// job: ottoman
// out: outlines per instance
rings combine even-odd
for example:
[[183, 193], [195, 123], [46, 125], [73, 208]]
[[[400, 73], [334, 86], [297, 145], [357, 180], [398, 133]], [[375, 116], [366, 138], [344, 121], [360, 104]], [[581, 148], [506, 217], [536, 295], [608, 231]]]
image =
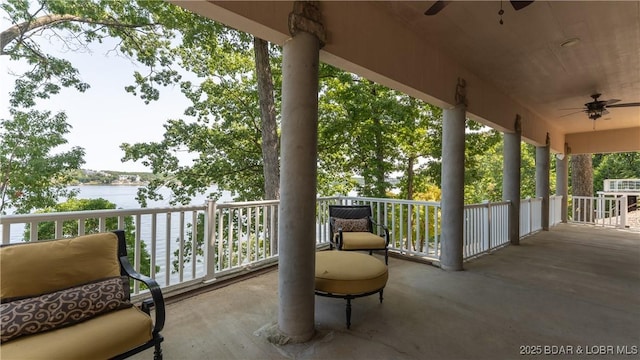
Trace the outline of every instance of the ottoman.
[[351, 324], [351, 299], [379, 293], [380, 302], [383, 302], [383, 291], [388, 278], [388, 270], [386, 265], [381, 261], [370, 255], [348, 251], [324, 251], [316, 253], [315, 278], [315, 294], [321, 296], [347, 299], [346, 314], [347, 329]]

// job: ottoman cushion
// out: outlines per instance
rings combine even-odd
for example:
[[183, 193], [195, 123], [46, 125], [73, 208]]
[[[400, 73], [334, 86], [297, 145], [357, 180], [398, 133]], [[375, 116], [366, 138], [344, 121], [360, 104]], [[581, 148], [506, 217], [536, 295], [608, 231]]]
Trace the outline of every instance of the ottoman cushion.
[[355, 295], [379, 290], [385, 287], [388, 277], [387, 266], [381, 261], [372, 256], [359, 253], [340, 251], [324, 251], [316, 253], [315, 280], [315, 290], [333, 294]]

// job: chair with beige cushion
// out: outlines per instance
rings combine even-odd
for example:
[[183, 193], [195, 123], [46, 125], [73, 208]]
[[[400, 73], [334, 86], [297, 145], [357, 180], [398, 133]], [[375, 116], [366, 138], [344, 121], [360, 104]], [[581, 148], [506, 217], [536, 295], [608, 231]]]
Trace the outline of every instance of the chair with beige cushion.
[[[154, 359], [162, 359], [161, 343], [164, 339], [160, 333], [165, 321], [165, 312], [163, 296], [156, 281], [135, 271], [127, 259], [127, 252], [124, 231], [114, 231], [63, 239], [4, 245], [0, 247], [0, 328], [1, 356], [3, 360], [20, 359], [122, 359], [149, 348], [155, 348]], [[130, 280], [142, 281], [149, 291], [139, 308], [132, 303], [130, 297]], [[150, 315], [153, 307], [155, 316]]]
[[[348, 251], [361, 250], [369, 251], [369, 255], [375, 250], [384, 250], [385, 254], [385, 264], [388, 264], [388, 255], [389, 233], [388, 228], [384, 225], [376, 223], [372, 217], [372, 211], [370, 205], [329, 205], [330, 227], [332, 237], [330, 247]], [[380, 235], [374, 233], [374, 227], [381, 230]]]

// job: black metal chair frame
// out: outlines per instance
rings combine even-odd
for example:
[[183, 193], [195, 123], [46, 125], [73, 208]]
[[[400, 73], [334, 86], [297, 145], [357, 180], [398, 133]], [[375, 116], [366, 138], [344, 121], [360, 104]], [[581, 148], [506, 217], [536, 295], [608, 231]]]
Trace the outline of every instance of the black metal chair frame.
[[356, 298], [363, 297], [375, 294], [375, 293], [379, 293], [379, 300], [381, 304], [383, 301], [383, 294], [384, 286], [383, 288], [369, 292], [357, 294], [334, 294], [316, 290], [315, 294], [319, 296], [335, 298], [342, 298], [347, 301], [346, 308], [346, 319], [347, 329], [350, 329], [351, 321], [351, 312], [352, 314], [351, 300]]
[[[385, 264], [388, 265], [388, 259], [389, 231], [387, 226], [378, 223], [373, 220], [372, 211], [370, 205], [329, 205], [330, 227], [330, 231], [332, 235], [330, 241], [330, 249], [333, 249], [334, 245], [339, 250], [357, 251], [358, 250], [368, 250], [370, 255], [372, 254], [373, 250], [385, 250]], [[375, 226], [383, 229], [383, 234], [379, 235], [384, 237], [385, 243], [385, 248], [367, 249], [343, 249], [343, 233], [342, 228], [334, 229], [335, 218], [354, 219], [368, 218], [369, 232], [374, 233], [373, 228]], [[333, 234], [338, 233], [338, 238], [336, 243]]]
[[155, 346], [154, 355], [154, 360], [162, 360], [163, 356], [162, 353], [161, 344], [164, 339], [160, 332], [163, 329], [165, 321], [165, 305], [163, 296], [159, 285], [155, 280], [136, 271], [130, 263], [127, 257], [127, 252], [125, 234], [123, 230], [112, 231], [118, 236], [118, 254], [122, 276], [127, 276], [135, 280], [143, 282], [148, 288], [152, 297], [143, 301], [140, 309], [150, 316], [150, 310], [154, 307], [155, 315], [154, 327], [152, 331], [152, 339], [146, 343], [117, 356], [111, 359], [123, 359]]

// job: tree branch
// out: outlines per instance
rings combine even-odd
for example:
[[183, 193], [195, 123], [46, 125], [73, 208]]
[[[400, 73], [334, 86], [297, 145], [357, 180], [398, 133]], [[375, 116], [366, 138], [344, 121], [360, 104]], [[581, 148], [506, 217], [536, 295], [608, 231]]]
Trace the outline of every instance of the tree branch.
[[113, 27], [130, 28], [136, 28], [154, 26], [158, 25], [154, 23], [140, 24], [133, 24], [121, 23], [117, 21], [102, 21], [85, 18], [79, 16], [66, 14], [60, 15], [54, 14], [41, 16], [33, 20], [14, 25], [0, 33], [0, 55], [6, 55], [5, 47], [12, 41], [35, 29], [67, 22], [77, 22], [95, 25], [101, 25]]

